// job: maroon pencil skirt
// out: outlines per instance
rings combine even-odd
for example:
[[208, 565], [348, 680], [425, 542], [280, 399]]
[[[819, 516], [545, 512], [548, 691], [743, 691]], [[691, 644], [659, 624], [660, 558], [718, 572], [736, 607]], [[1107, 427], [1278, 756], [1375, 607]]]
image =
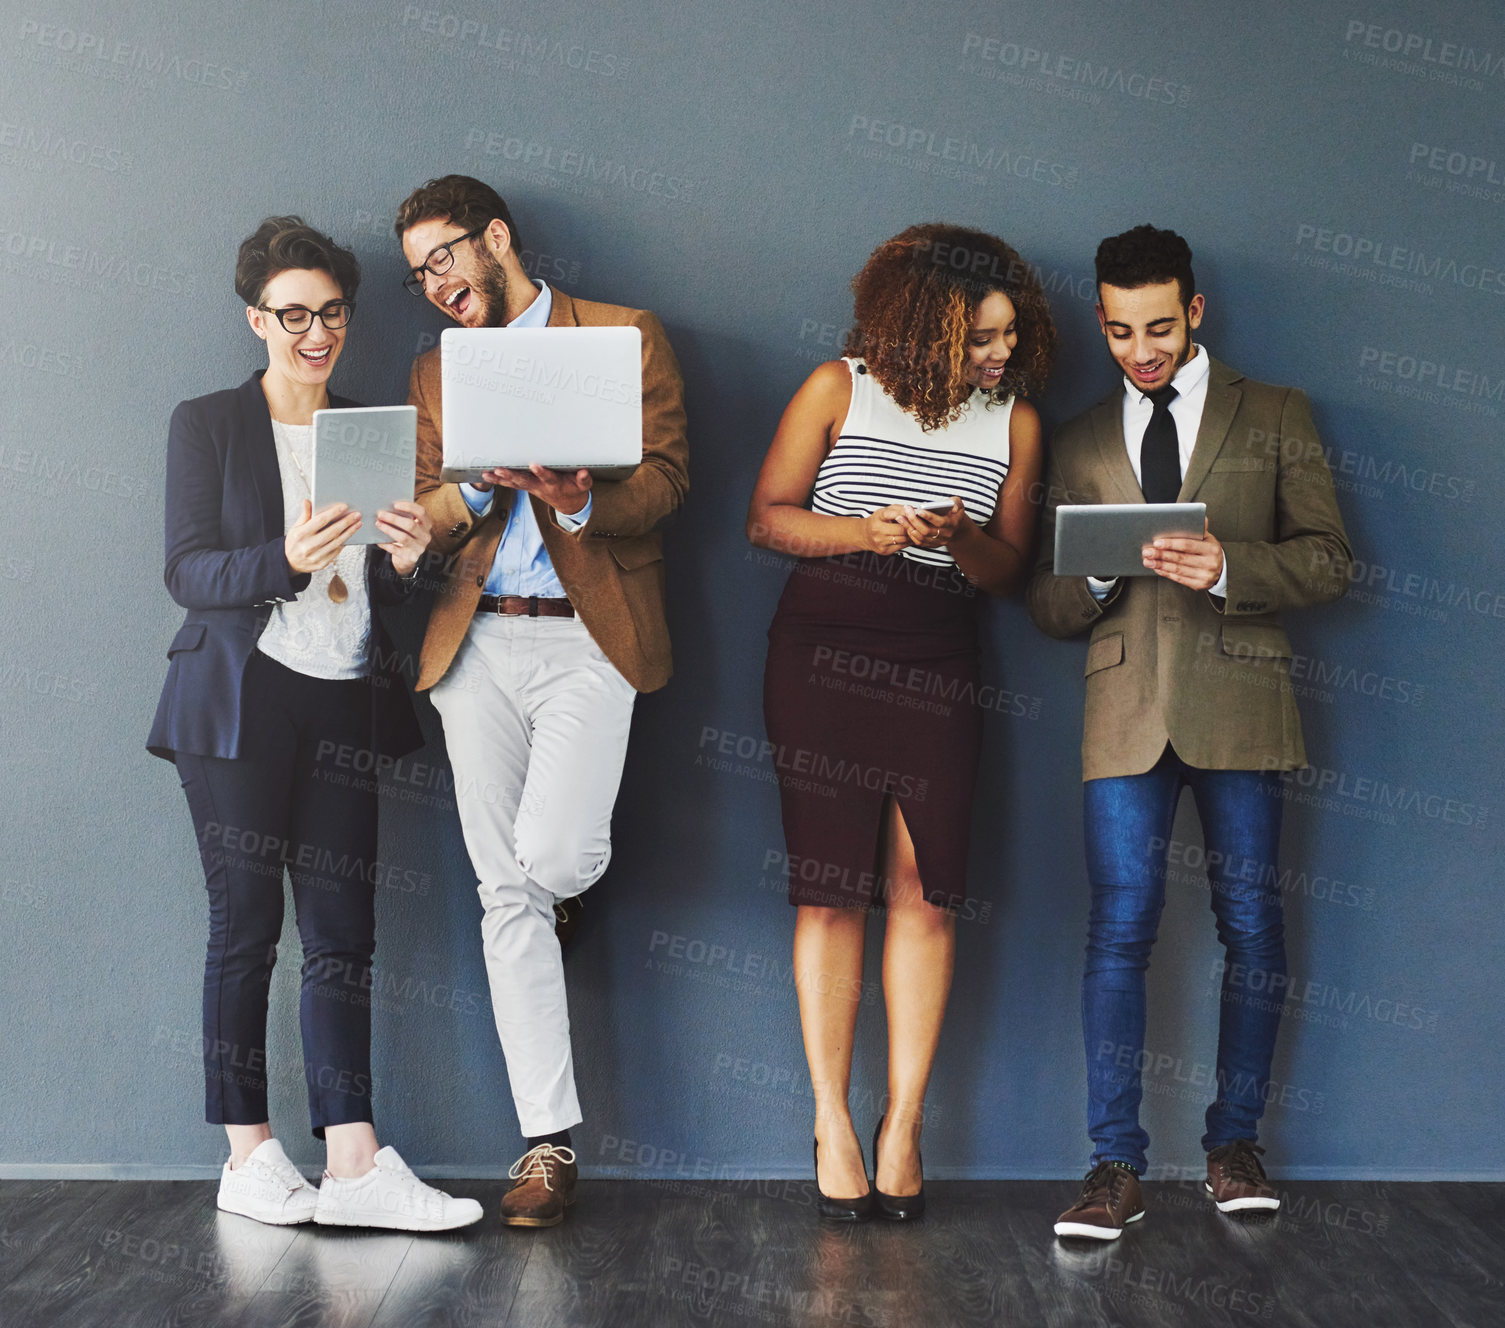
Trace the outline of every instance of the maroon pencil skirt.
[[764, 682], [764, 715], [779, 780], [791, 904], [863, 908], [883, 901], [886, 887], [877, 863], [881, 817], [886, 796], [896, 798], [915, 846], [920, 881], [930, 904], [954, 910], [965, 900], [970, 825], [981, 738], [978, 692], [977, 591], [954, 565], [938, 566], [868, 553], [799, 561], [792, 571], [771, 624]]

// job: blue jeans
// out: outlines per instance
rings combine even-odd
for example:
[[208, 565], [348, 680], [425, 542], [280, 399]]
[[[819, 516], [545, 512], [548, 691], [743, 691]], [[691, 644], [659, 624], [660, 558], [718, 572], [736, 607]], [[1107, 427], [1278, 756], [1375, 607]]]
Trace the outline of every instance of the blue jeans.
[[1091, 1164], [1118, 1159], [1143, 1171], [1149, 1137], [1139, 1124], [1143, 1068], [1157, 1060], [1145, 1054], [1145, 975], [1164, 903], [1166, 870], [1176, 806], [1183, 786], [1191, 786], [1203, 827], [1207, 870], [1218, 937], [1226, 951], [1222, 977], [1215, 1099], [1207, 1111], [1204, 1152], [1238, 1138], [1255, 1140], [1267, 1090], [1286, 976], [1282, 901], [1276, 864], [1283, 803], [1278, 773], [1189, 767], [1168, 747], [1156, 767], [1141, 775], [1090, 780], [1084, 784], [1086, 857], [1092, 897], [1082, 995], [1083, 1029], [1088, 1068], [1088, 1126], [1095, 1148]]

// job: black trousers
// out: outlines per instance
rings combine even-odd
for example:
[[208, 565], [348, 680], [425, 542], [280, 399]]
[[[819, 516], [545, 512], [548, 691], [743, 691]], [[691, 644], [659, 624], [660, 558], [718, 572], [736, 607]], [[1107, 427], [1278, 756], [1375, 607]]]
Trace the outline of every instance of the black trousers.
[[245, 671], [242, 755], [234, 760], [177, 753], [176, 762], [197, 834], [209, 897], [210, 920], [203, 993], [203, 1037], [207, 1121], [222, 1124], [256, 1124], [267, 1120], [266, 1025], [269, 987], [283, 921], [283, 872], [289, 872], [302, 949], [301, 1033], [311, 1121], [317, 1138], [331, 1125], [371, 1120], [370, 1009], [377, 843], [377, 788], [374, 776], [356, 774], [352, 751], [371, 748], [370, 680], [328, 680], [308, 677], [254, 651]]

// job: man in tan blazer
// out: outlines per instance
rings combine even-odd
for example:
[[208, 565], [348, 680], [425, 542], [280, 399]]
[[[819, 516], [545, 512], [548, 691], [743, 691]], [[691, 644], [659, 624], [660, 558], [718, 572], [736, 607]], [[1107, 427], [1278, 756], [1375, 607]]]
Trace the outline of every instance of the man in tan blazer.
[[404, 284], [463, 327], [635, 326], [642, 332], [642, 463], [627, 479], [593, 481], [589, 471], [493, 470], [478, 485], [441, 483], [443, 412], [439, 350], [430, 350], [413, 364], [409, 400], [418, 410], [417, 498], [433, 519], [432, 550], [449, 559], [428, 620], [417, 687], [428, 692], [443, 720], [461, 823], [483, 906], [482, 935], [495, 1016], [526, 1150], [512, 1169], [514, 1184], [502, 1201], [502, 1222], [523, 1228], [555, 1225], [574, 1198], [577, 1169], [568, 1131], [582, 1119], [575, 1087], [562, 959], [555, 933], [555, 902], [577, 897], [598, 880], [610, 859], [610, 820], [620, 781], [635, 695], [664, 686], [671, 672], [659, 522], [682, 503], [689, 484], [680, 370], [659, 321], [652, 313], [577, 299], [530, 279], [519, 258], [521, 243], [507, 204], [487, 185], [466, 176], [430, 180], [402, 203], [395, 226], [411, 270]]
[[[1276, 867], [1282, 804], [1280, 772], [1307, 764], [1289, 674], [1292, 653], [1280, 612], [1334, 601], [1343, 594], [1352, 557], [1321, 444], [1302, 392], [1248, 379], [1192, 342], [1206, 303], [1195, 287], [1189, 246], [1175, 233], [1142, 226], [1104, 241], [1097, 252], [1098, 316], [1110, 352], [1123, 373], [1123, 389], [1061, 427], [1052, 442], [1040, 553], [1027, 596], [1031, 615], [1042, 630], [1061, 639], [1089, 631], [1083, 747], [1084, 819], [1092, 900], [1082, 1002], [1093, 1157], [1079, 1200], [1056, 1221], [1057, 1235], [1110, 1240], [1145, 1212], [1138, 1180], [1149, 1139], [1138, 1122], [1145, 1054], [1145, 973], [1163, 905], [1168, 847], [1180, 790], [1191, 787], [1202, 823], [1218, 935], [1225, 948], [1215, 1098], [1206, 1115], [1207, 1191], [1222, 1212], [1279, 1207], [1258, 1157], [1257, 1126], [1264, 1105], [1286, 978], [1281, 898]], [[1205, 502], [1208, 526], [1204, 539], [1158, 539], [1141, 551], [1146, 574], [1110, 580], [1053, 574], [1055, 515], [1058, 505], [1145, 502]]]

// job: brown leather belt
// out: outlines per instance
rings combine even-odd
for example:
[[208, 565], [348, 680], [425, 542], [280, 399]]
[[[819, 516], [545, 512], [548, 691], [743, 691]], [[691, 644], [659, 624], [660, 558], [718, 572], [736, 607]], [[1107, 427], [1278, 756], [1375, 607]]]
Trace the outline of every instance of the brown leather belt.
[[506, 616], [547, 616], [572, 618], [576, 616], [574, 608], [567, 598], [544, 598], [535, 596], [525, 597], [508, 595], [496, 596], [483, 594], [479, 600], [476, 612]]

